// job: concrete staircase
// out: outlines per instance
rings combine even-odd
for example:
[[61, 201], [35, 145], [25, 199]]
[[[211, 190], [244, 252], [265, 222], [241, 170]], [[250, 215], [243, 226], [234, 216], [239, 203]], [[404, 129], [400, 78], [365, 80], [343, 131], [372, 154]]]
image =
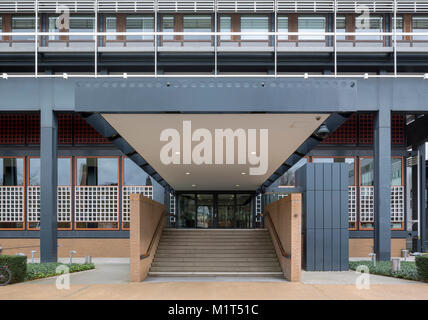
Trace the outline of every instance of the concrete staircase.
[[203, 277], [220, 276], [229, 276], [238, 277], [253, 276], [282, 277], [281, 269], [269, 234], [266, 229], [164, 229], [155, 256], [150, 269], [149, 276], [172, 276], [176, 277], [187, 276]]

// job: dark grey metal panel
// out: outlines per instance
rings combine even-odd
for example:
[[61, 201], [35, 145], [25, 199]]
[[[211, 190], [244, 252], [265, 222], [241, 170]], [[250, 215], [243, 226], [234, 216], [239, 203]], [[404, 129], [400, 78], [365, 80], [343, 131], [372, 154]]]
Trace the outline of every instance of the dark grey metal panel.
[[[41, 113], [41, 135], [40, 158], [40, 221], [40, 254], [41, 262], [57, 262], [57, 171], [57, 119], [55, 113], [50, 109], [44, 108]], [[48, 103], [47, 99], [44, 103]]]
[[348, 228], [344, 229], [340, 229], [340, 239], [341, 251], [340, 249], [341, 256], [340, 263], [341, 267], [341, 271], [347, 271], [349, 268], [349, 232]]
[[330, 228], [325, 228], [324, 231], [323, 240], [324, 244], [323, 249], [323, 268], [320, 270], [332, 270], [333, 268], [332, 254], [333, 248], [332, 229]]
[[332, 266], [331, 270], [334, 271], [340, 271], [341, 269], [341, 229], [336, 228], [332, 228], [331, 230], [332, 234]]
[[316, 190], [315, 193], [315, 228], [323, 229], [324, 227], [324, 194], [322, 190]]
[[[342, 163], [308, 163], [296, 171], [296, 188], [303, 193], [303, 231], [305, 247], [304, 258], [306, 270], [330, 271], [335, 270], [347, 270], [348, 250], [349, 241], [348, 224], [348, 187], [343, 191], [343, 183], [348, 181], [348, 172], [347, 165]], [[332, 181], [339, 181], [339, 187], [333, 188]], [[307, 190], [306, 185], [312, 185], [316, 187], [311, 190]], [[315, 227], [313, 227], [313, 219], [315, 222]]]
[[51, 94], [55, 103], [54, 110], [88, 112], [146, 112], [150, 113], [169, 112], [251, 112], [255, 111], [270, 112], [293, 112], [297, 113], [314, 112], [340, 112], [375, 111], [384, 106], [389, 106], [393, 111], [426, 112], [428, 97], [428, 82], [421, 79], [358, 79], [352, 78], [332, 79], [238, 78], [186, 78], [105, 79], [73, 78], [67, 79], [51, 79], [11, 78], [0, 82], [0, 111], [17, 111], [40, 110], [39, 98], [43, 91], [40, 87], [42, 83], [46, 83], [53, 89]]
[[315, 229], [311, 228], [307, 228], [304, 235], [305, 253], [303, 258], [304, 264], [304, 268], [308, 271], [314, 271], [315, 269], [315, 242], [316, 244], [315, 235]]
[[332, 165], [327, 163], [327, 164], [324, 165], [322, 169], [323, 169], [323, 190], [326, 191], [331, 191], [332, 189]]
[[313, 190], [307, 190], [304, 195], [305, 200], [304, 205], [305, 214], [304, 221], [306, 221], [306, 228], [311, 229], [315, 228], [315, 207], [316, 209], [315, 200], [315, 191]]
[[391, 226], [390, 222], [391, 198], [391, 126], [391, 111], [386, 107], [379, 110], [375, 116], [374, 127], [374, 180], [374, 249], [378, 260], [383, 261], [389, 261], [391, 256]]
[[315, 233], [315, 270], [321, 271], [324, 270], [324, 229], [320, 229], [316, 228], [318, 229], [314, 229]]
[[332, 224], [332, 213], [333, 215], [332, 206], [332, 201], [336, 200], [331, 198], [335, 197], [334, 196], [334, 193], [330, 190], [324, 190], [323, 193], [323, 228], [325, 229], [329, 229], [333, 227]]

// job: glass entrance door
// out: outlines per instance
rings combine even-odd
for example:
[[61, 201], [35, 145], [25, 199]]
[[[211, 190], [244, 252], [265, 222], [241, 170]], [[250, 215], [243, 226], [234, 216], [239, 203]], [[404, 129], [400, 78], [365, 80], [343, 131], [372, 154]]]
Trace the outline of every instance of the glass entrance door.
[[178, 228], [253, 228], [253, 201], [254, 195], [249, 193], [184, 193], [178, 195], [177, 206], [178, 204]]

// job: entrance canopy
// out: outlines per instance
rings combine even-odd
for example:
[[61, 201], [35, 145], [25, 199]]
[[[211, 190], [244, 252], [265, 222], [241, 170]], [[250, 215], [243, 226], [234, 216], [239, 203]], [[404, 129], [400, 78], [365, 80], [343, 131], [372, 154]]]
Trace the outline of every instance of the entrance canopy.
[[176, 190], [256, 190], [279, 166], [328, 118], [329, 114], [102, 114], [105, 120]]

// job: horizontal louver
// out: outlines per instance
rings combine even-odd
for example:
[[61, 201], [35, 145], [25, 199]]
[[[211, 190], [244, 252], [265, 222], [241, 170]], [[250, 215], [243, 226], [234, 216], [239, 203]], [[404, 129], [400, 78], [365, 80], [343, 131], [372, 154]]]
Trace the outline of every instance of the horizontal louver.
[[[37, 5], [35, 0], [16, 0], [12, 1], [0, 1], [0, 12], [34, 12], [37, 6], [40, 12], [58, 12], [66, 7], [72, 12], [93, 12], [96, 8], [100, 12], [153, 12], [156, 8], [161, 12], [213, 12], [217, 6], [217, 12], [272, 12], [276, 10], [281, 13], [290, 12], [334, 12], [334, 0], [314, 0], [310, 1], [300, 0], [280, 0], [276, 1], [272, 0], [192, 0], [188, 1], [184, 0], [178, 0], [174, 1], [166, 0], [89, 0], [39, 0]], [[337, 12], [354, 12], [368, 9], [371, 12], [393, 12], [394, 8], [394, 0], [381, 1], [361, 0], [354, 1], [350, 0], [337, 0]], [[396, 1], [397, 8], [397, 12], [428, 12], [428, 0], [411, 1], [407, 0]]]

